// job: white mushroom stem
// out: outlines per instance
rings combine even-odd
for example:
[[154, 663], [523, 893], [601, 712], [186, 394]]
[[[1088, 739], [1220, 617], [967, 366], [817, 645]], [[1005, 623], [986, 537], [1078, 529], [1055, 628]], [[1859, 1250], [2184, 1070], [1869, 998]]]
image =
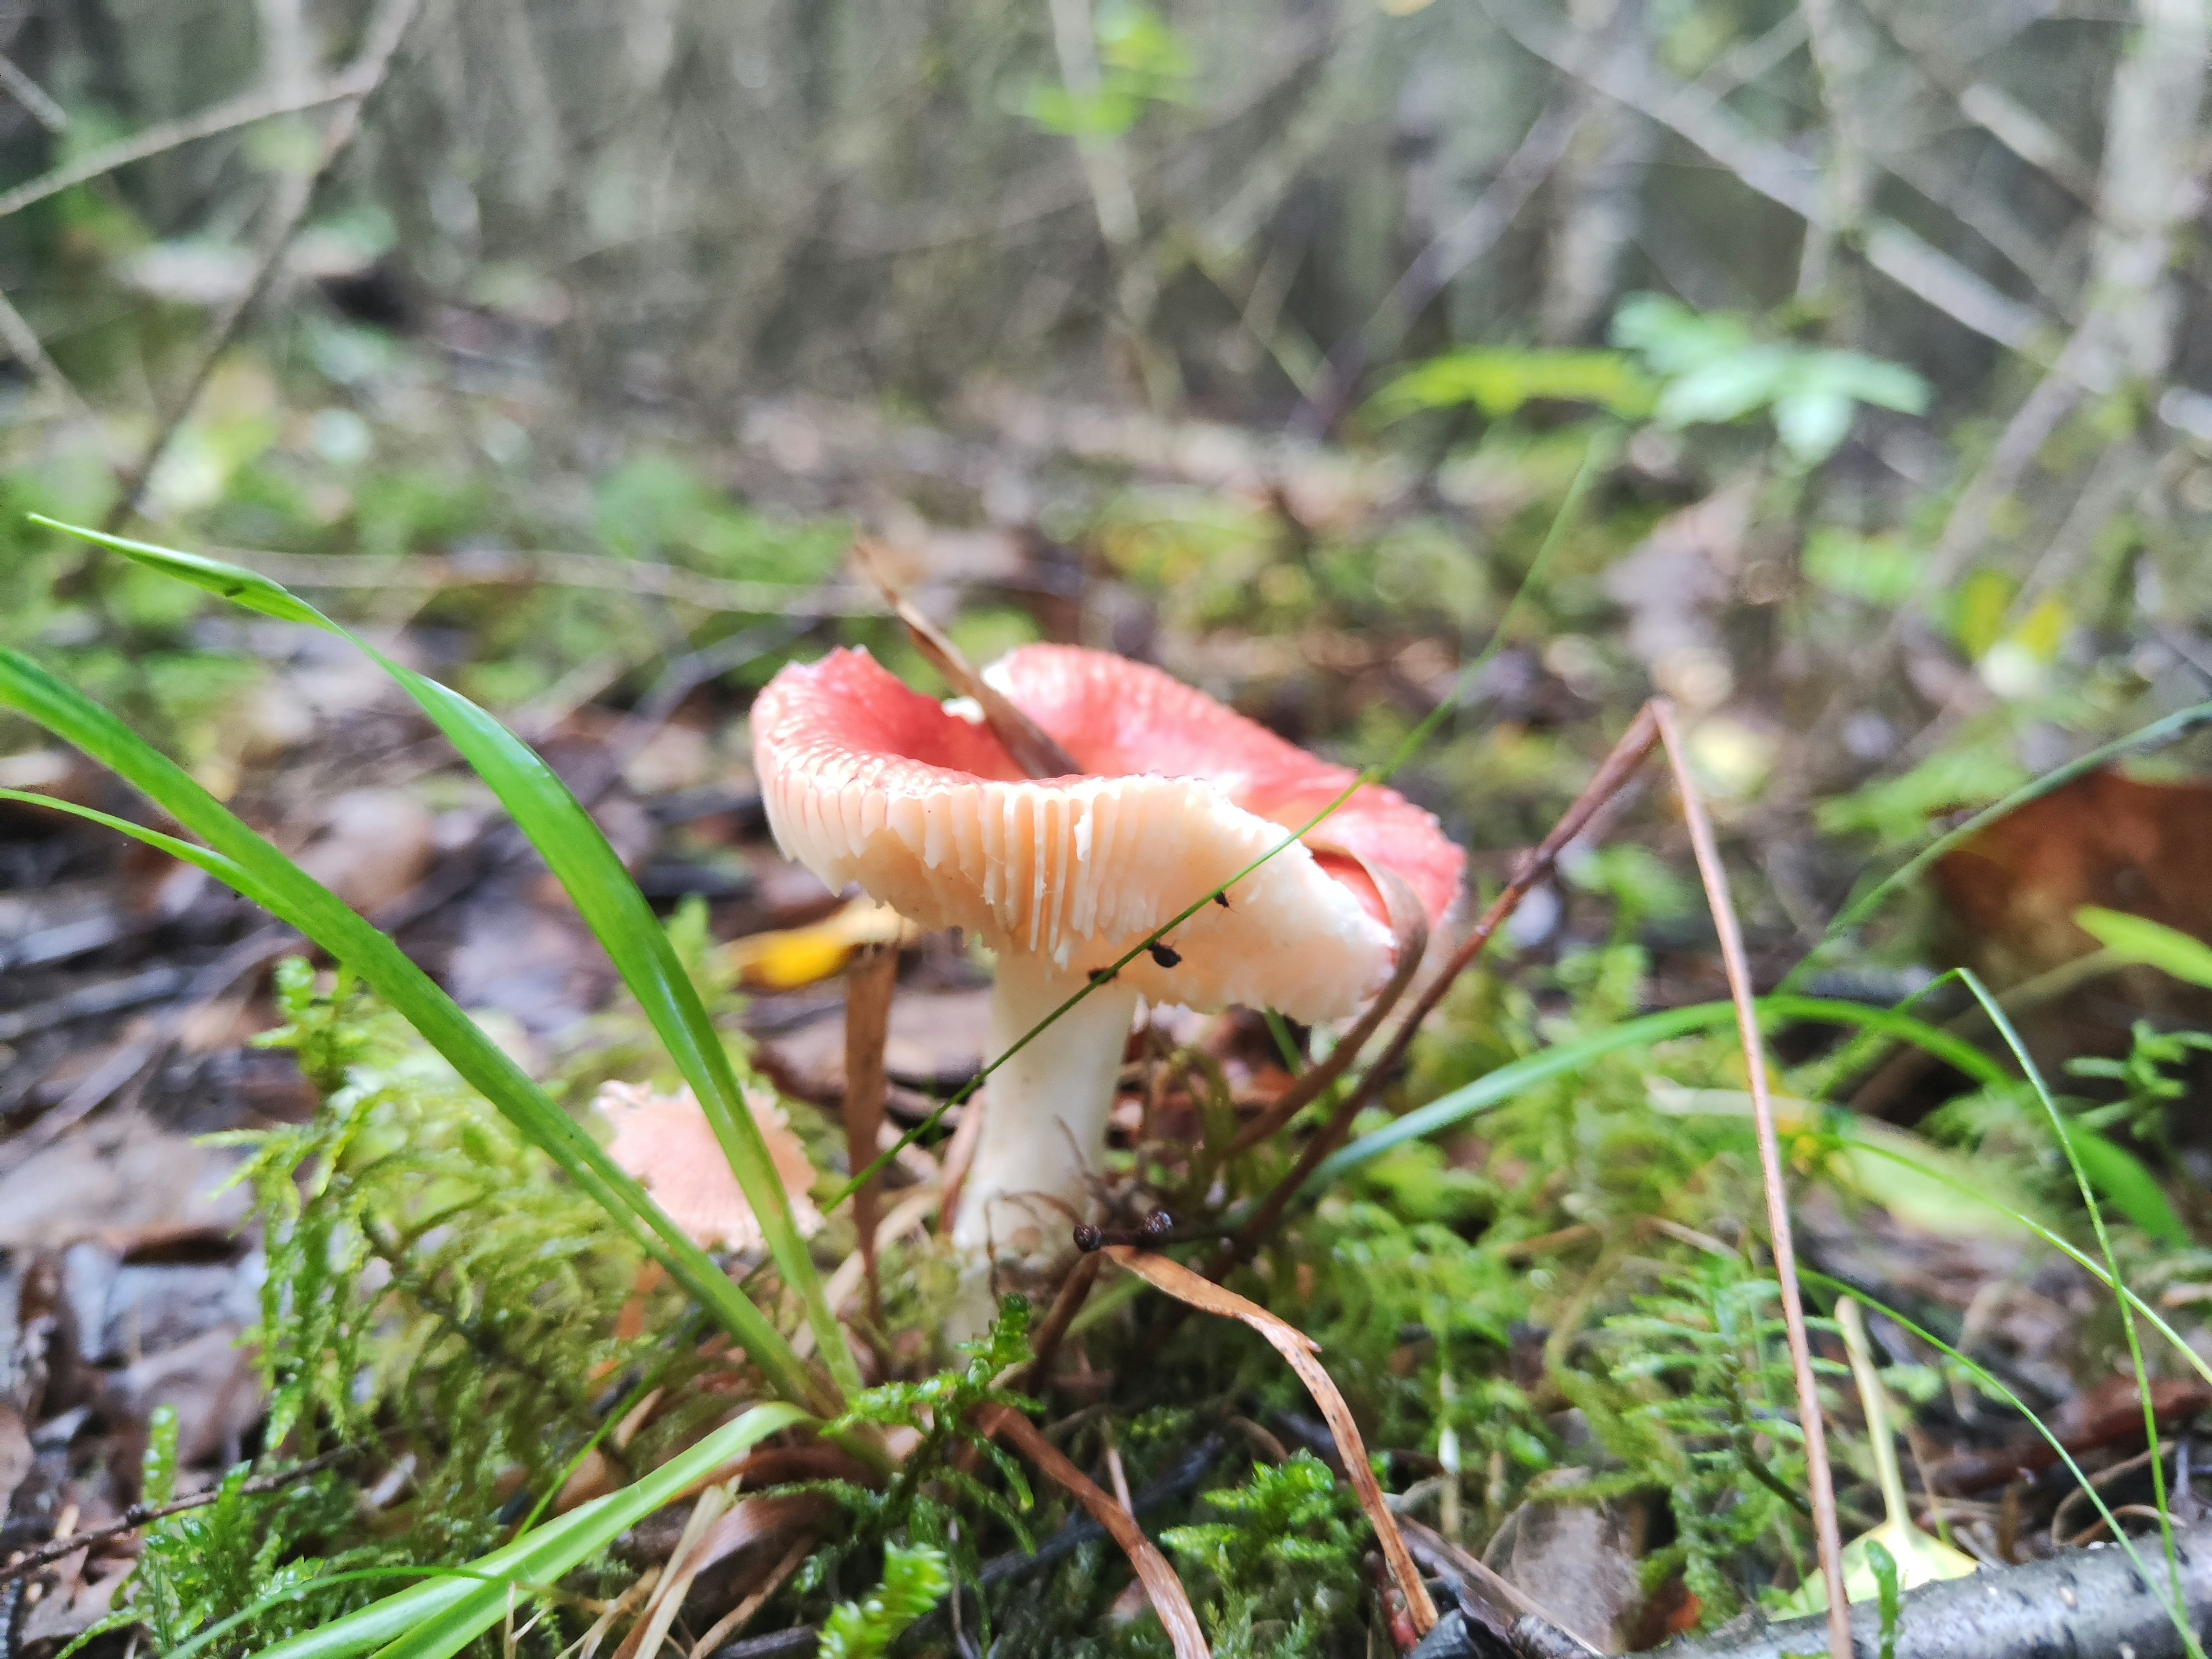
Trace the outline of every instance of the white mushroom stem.
[[[1073, 1226], [1095, 1213], [1115, 1085], [1138, 996], [1136, 990], [1117, 981], [1102, 984], [991, 1073], [981, 1095], [982, 1121], [953, 1228], [955, 1247], [972, 1261], [993, 1257], [1052, 1258], [1068, 1253]], [[1044, 958], [1002, 954], [994, 989], [989, 1053], [999, 1056], [1087, 984], [1084, 975], [1059, 969]]]

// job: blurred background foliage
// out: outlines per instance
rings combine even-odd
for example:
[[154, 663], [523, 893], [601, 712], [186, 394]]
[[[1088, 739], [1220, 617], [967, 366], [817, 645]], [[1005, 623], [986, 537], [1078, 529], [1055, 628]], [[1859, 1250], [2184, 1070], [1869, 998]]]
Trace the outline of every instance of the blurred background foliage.
[[[1079, 637], [1163, 660], [1305, 740], [1370, 757], [1408, 728], [1493, 626], [1589, 446], [1603, 445], [1598, 489], [1483, 691], [1499, 718], [1439, 749], [1408, 785], [1465, 835], [1526, 836], [1576, 773], [1557, 729], [1661, 688], [1687, 707], [1707, 780], [1745, 823], [1808, 817], [1858, 848], [1893, 845], [2116, 729], [2203, 695], [2212, 459], [2201, 103], [2212, 24], [2202, 0], [1383, 0], [1227, 3], [628, 0], [21, 0], [0, 13], [0, 295], [6, 296], [0, 629], [134, 710], [219, 781], [268, 736], [225, 715], [258, 675], [252, 641], [187, 593], [64, 547], [21, 521], [30, 509], [267, 560], [363, 621], [402, 624], [464, 685], [531, 728], [723, 678], [740, 695], [791, 651], [867, 639], [922, 683], [930, 676], [840, 583], [852, 535], [892, 545], [979, 654], [1034, 636]], [[1783, 927], [1802, 935], [1842, 879], [1807, 848], [1768, 866]]]

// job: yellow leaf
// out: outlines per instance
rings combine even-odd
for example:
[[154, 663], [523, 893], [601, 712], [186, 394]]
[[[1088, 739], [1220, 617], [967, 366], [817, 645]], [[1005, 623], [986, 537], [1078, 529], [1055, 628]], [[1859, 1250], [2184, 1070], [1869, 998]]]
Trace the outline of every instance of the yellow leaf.
[[907, 945], [920, 936], [920, 929], [889, 907], [864, 897], [854, 900], [828, 918], [805, 927], [753, 935], [734, 941], [726, 950], [726, 961], [744, 983], [763, 989], [781, 990], [797, 988], [831, 977], [842, 970], [854, 951], [868, 945]]

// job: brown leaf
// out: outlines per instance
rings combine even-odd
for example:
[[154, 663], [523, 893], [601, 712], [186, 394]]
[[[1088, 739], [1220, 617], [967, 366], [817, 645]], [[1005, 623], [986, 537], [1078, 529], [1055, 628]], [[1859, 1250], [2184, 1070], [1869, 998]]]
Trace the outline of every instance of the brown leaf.
[[1937, 861], [1932, 877], [1960, 932], [1964, 955], [1999, 988], [2054, 969], [2091, 951], [2096, 943], [2073, 923], [2075, 911], [2088, 904], [2137, 914], [2202, 939], [2212, 939], [2212, 856], [2202, 829], [2212, 807], [2212, 783], [2146, 783], [2106, 770], [2090, 774], [2005, 816]]
[[[744, 1251], [760, 1248], [764, 1237], [703, 1111], [689, 1089], [673, 1096], [658, 1096], [644, 1086], [616, 1083], [603, 1087], [595, 1104], [616, 1132], [607, 1151], [615, 1162], [644, 1185], [671, 1218], [698, 1243]], [[801, 1236], [812, 1236], [823, 1224], [809, 1194], [815, 1174], [802, 1142], [787, 1126], [781, 1105], [763, 1091], [747, 1090], [746, 1100], [787, 1193]]]
[[1169, 1258], [1127, 1246], [1109, 1245], [1104, 1249], [1117, 1264], [1145, 1278], [1152, 1285], [1200, 1310], [1243, 1322], [1273, 1345], [1301, 1378], [1328, 1423], [1361, 1504], [1374, 1527], [1392, 1578], [1404, 1597], [1419, 1632], [1425, 1634], [1437, 1623], [1437, 1611], [1373, 1474], [1362, 1437], [1342, 1395], [1317, 1359], [1318, 1344], [1289, 1322]]
[[357, 911], [372, 912], [391, 903], [412, 890], [429, 870], [434, 853], [434, 819], [424, 805], [404, 790], [363, 787], [342, 793], [324, 805], [316, 837], [296, 857], [297, 863]]
[[1210, 1652], [1188, 1596], [1171, 1565], [1142, 1531], [1133, 1516], [1079, 1470], [1026, 1419], [1004, 1407], [989, 1407], [979, 1414], [984, 1432], [1010, 1442], [1044, 1474], [1070, 1493], [1126, 1553], [1170, 1638], [1176, 1659], [1210, 1659]]

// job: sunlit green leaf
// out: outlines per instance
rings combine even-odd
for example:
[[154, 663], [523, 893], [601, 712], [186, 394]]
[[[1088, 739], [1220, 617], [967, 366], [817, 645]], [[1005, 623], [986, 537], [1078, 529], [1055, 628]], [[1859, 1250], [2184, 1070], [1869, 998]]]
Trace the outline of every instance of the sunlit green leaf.
[[2143, 917], [2094, 906], [2077, 909], [2074, 918], [2076, 924], [2109, 950], [2128, 962], [2151, 966], [2187, 983], [2212, 988], [2212, 946], [2190, 934]]

